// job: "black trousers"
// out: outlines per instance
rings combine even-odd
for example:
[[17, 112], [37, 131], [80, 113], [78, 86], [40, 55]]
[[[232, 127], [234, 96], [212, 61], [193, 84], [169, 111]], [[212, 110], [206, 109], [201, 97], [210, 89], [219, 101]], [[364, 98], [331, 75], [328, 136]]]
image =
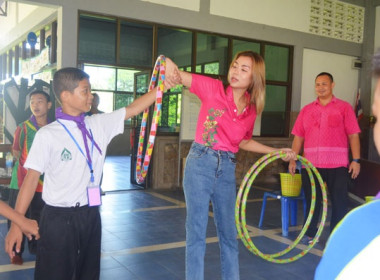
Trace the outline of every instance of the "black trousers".
[[[322, 178], [327, 185], [327, 190], [331, 203], [331, 209], [330, 232], [331, 232], [343, 217], [347, 214], [348, 206], [348, 196], [349, 176], [348, 169], [344, 167], [338, 168], [317, 168]], [[314, 214], [308, 229], [305, 234], [310, 237], [314, 237], [318, 229], [318, 223], [320, 219], [322, 207], [322, 192], [318, 180], [313, 173], [316, 186], [316, 201]], [[307, 214], [310, 210], [311, 200], [311, 183], [306, 169], [302, 169], [302, 186], [304, 189], [305, 195], [307, 202]]]
[[89, 207], [87, 206], [66, 208], [56, 207], [45, 205], [41, 215], [40, 226], [40, 238], [38, 245], [35, 272], [35, 280], [86, 280], [99, 279], [100, 275], [101, 232], [101, 221], [98, 207]]

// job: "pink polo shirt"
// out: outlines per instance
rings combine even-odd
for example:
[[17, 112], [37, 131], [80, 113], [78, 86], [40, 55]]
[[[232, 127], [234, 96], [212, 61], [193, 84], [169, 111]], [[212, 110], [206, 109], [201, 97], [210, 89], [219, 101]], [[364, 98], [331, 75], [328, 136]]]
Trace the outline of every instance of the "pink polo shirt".
[[360, 133], [361, 132], [354, 112], [350, 104], [333, 96], [333, 99], [325, 106], [321, 105], [318, 98], [313, 102], [307, 105], [303, 108], [298, 116], [291, 134], [304, 138], [304, 155], [315, 167], [322, 168], [328, 168], [347, 167], [349, 163], [349, 146], [348, 135]]
[[[195, 142], [210, 147], [215, 150], [229, 151], [234, 153], [238, 152], [240, 142], [244, 139], [251, 139], [256, 117], [256, 110], [254, 105], [247, 106], [239, 116], [237, 113], [237, 108], [234, 102], [232, 89], [229, 85], [225, 90], [223, 83], [219, 80], [213, 79], [202, 75], [192, 74], [192, 82], [190, 91], [198, 96], [201, 101], [201, 106], [198, 118], [196, 131]], [[246, 92], [247, 99], [249, 97], [248, 91]]]

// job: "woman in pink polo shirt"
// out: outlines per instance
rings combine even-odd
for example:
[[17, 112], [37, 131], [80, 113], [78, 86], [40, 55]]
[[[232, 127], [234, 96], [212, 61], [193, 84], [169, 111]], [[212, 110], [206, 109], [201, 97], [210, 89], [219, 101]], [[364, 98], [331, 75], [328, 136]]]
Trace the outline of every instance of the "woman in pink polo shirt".
[[[252, 135], [256, 116], [263, 111], [265, 98], [265, 64], [261, 56], [251, 51], [237, 53], [231, 64], [228, 73], [229, 86], [225, 87], [221, 81], [204, 76], [180, 71], [183, 86], [189, 87], [191, 92], [197, 95], [202, 103], [198, 118], [195, 140], [192, 145], [187, 158], [183, 183], [187, 209], [186, 232], [186, 280], [204, 280], [204, 259], [206, 243], [206, 234], [210, 199], [213, 205], [214, 220], [219, 238], [222, 278], [230, 280], [239, 279], [237, 232], [235, 227], [234, 212], [236, 193], [235, 171], [236, 163], [235, 153], [241, 148], [249, 151], [261, 153], [267, 153], [277, 150], [252, 140]], [[283, 149], [287, 154], [287, 159], [295, 158], [295, 153], [288, 149]], [[169, 58], [166, 63], [173, 63]]]

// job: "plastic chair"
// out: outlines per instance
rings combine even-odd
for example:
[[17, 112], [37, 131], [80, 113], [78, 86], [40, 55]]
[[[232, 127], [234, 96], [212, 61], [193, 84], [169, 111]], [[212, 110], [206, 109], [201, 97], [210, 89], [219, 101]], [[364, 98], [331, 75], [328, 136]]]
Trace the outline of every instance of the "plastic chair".
[[[290, 210], [290, 224], [293, 226], [297, 225], [297, 204], [298, 200], [303, 200], [303, 205], [304, 217], [306, 214], [306, 201], [303, 189], [302, 188], [300, 196], [292, 197], [282, 196], [281, 191], [264, 192], [263, 200], [260, 218], [259, 224], [259, 228], [262, 228], [265, 210], [267, 199], [269, 197], [275, 198], [281, 200], [281, 208], [282, 232], [282, 236], [288, 236], [289, 220], [289, 208]], [[302, 164], [297, 160], [297, 170], [301, 173]]]

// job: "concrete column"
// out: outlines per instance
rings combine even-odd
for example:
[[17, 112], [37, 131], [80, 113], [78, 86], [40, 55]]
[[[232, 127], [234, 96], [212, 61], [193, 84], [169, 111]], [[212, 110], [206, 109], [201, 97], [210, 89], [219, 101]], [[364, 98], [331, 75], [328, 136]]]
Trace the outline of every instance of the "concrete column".
[[364, 114], [365, 115], [371, 115], [371, 97], [372, 93], [371, 84], [372, 77], [371, 76], [371, 70], [372, 66], [371, 62], [374, 51], [375, 26], [376, 18], [376, 8], [373, 6], [375, 5], [373, 1], [366, 1], [365, 11], [364, 34], [364, 40], [363, 40], [361, 57], [362, 63], [362, 68], [360, 72], [359, 82], [359, 86], [361, 89], [361, 102]]
[[58, 35], [57, 58], [57, 69], [65, 67], [77, 67], [78, 36], [78, 9], [70, 4], [66, 2], [65, 5], [58, 8]]

